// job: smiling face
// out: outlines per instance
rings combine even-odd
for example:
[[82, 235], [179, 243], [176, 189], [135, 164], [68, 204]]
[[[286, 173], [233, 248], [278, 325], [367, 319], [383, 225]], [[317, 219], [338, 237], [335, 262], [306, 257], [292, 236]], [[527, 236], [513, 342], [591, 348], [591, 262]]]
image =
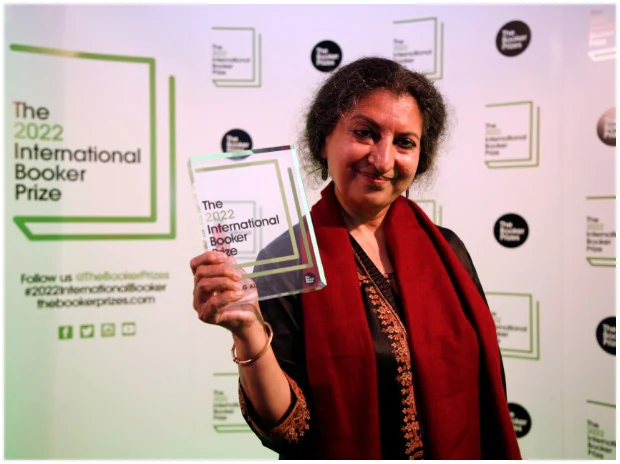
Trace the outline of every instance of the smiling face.
[[397, 96], [385, 90], [376, 90], [361, 100], [358, 105], [341, 117], [331, 134], [326, 138], [323, 156], [327, 161], [330, 174], [334, 182], [336, 195], [342, 207], [350, 214], [370, 218], [385, 212], [391, 203], [410, 186], [415, 176], [420, 156], [420, 140], [422, 136], [423, 119], [416, 100], [410, 94]]

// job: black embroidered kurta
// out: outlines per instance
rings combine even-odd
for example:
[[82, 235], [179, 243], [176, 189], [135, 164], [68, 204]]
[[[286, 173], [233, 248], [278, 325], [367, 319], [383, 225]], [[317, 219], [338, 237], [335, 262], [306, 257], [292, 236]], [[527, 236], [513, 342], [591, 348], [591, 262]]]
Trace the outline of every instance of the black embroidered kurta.
[[[401, 306], [396, 275], [382, 275], [352, 237], [351, 242], [356, 257], [360, 289], [375, 350], [377, 373], [381, 450], [383, 459], [420, 459], [424, 457], [423, 448], [424, 436], [420, 426], [415, 403], [415, 380], [412, 375], [411, 360], [405, 327], [401, 320]], [[263, 316], [273, 327], [274, 335], [272, 346], [278, 362], [289, 379], [293, 400], [291, 406], [280, 423], [271, 429], [264, 428], [240, 387], [240, 400], [243, 416], [264, 445], [278, 453], [281, 459], [304, 459], [307, 455], [306, 449], [312, 446], [313, 430], [322, 425], [312, 421], [312, 393], [309, 389], [305, 365], [303, 319], [300, 294], [262, 301], [260, 305]], [[471, 259], [464, 245], [451, 230], [439, 227], [442, 233], [471, 277], [484, 299], [484, 294]], [[270, 246], [279, 246], [277, 241]]]

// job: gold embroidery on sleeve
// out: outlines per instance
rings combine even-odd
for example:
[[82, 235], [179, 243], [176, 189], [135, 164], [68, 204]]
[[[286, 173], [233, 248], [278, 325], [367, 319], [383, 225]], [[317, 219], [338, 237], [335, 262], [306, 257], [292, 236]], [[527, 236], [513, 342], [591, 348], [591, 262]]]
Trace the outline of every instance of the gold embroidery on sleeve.
[[310, 427], [309, 425], [310, 415], [305, 397], [302, 390], [294, 380], [285, 373], [294, 397], [295, 405], [287, 417], [278, 425], [270, 429], [265, 429], [259, 426], [252, 418], [249, 414], [246, 402], [247, 400], [241, 387], [239, 387], [239, 397], [241, 410], [242, 414], [252, 429], [263, 439], [276, 445], [281, 444], [298, 444], [302, 439]]

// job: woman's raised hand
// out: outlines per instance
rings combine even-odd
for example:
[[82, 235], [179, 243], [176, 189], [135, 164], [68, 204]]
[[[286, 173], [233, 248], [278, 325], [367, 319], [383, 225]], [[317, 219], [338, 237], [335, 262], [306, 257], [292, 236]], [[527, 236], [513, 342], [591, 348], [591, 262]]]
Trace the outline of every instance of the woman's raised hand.
[[[194, 275], [194, 291], [193, 306], [197, 313], [200, 320], [207, 323], [223, 326], [235, 333], [251, 326], [257, 322], [262, 322], [262, 316], [257, 302], [229, 305], [246, 297], [252, 292], [256, 292], [253, 285], [247, 285], [248, 280], [244, 279], [242, 270], [231, 267], [235, 263], [234, 258], [228, 257], [225, 253], [214, 251], [208, 251], [190, 260], [190, 266]], [[250, 292], [242, 288], [244, 283], [247, 288], [251, 288]]]

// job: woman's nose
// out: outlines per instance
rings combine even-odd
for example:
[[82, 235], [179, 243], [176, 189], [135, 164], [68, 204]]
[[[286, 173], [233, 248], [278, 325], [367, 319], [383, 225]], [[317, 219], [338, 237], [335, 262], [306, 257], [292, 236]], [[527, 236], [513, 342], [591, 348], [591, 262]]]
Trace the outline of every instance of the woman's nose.
[[395, 148], [390, 140], [381, 139], [374, 144], [373, 149], [368, 158], [369, 163], [373, 165], [378, 172], [385, 173], [391, 170], [394, 166], [395, 152]]

